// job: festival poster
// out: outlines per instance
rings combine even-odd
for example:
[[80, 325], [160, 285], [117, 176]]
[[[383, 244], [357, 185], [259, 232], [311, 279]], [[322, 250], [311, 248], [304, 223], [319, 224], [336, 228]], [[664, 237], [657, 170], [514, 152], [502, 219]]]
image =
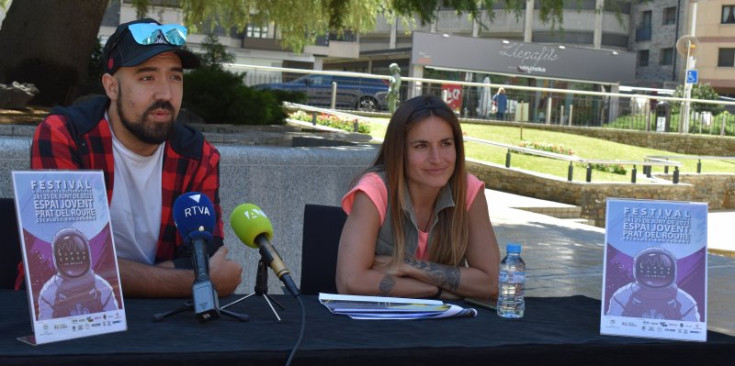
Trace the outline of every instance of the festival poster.
[[692, 341], [706, 341], [707, 331], [707, 217], [708, 207], [706, 203], [641, 200], [607, 199], [607, 212], [600, 330], [601, 334]]
[[62, 171], [38, 170], [34, 171], [13, 171], [16, 208], [22, 245], [22, 250], [30, 312], [34, 335], [18, 338], [22, 341], [33, 345], [127, 330], [127, 327], [117, 262], [110, 220], [104, 177], [102, 171]]

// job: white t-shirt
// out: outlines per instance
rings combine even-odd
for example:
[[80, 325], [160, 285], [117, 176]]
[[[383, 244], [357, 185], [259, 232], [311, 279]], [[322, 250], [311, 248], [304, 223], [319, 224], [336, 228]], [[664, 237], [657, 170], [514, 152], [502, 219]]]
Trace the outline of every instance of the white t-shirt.
[[113, 131], [112, 140], [114, 163], [114, 178], [113, 193], [110, 208], [110, 214], [117, 256], [134, 261], [151, 264], [155, 263], [156, 246], [160, 231], [162, 204], [162, 171], [165, 143], [161, 144], [151, 156], [141, 156], [127, 149], [115, 136]]

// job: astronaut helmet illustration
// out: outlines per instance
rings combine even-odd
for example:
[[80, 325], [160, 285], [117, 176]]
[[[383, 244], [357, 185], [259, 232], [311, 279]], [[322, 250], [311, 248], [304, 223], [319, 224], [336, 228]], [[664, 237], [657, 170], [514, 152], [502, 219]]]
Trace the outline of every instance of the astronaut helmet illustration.
[[639, 285], [652, 288], [662, 288], [667, 287], [675, 282], [677, 269], [676, 258], [668, 251], [662, 248], [656, 247], [652, 247], [640, 251], [636, 256], [634, 260], [634, 278]]
[[65, 277], [76, 278], [88, 273], [91, 267], [90, 248], [88, 240], [82, 232], [74, 228], [66, 228], [59, 231], [55, 236], [52, 243], [54, 263], [59, 274]]

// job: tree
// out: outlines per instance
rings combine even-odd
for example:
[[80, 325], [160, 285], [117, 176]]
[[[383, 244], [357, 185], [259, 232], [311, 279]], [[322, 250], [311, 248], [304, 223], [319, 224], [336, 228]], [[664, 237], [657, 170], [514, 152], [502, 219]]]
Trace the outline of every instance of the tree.
[[221, 68], [221, 63], [231, 63], [235, 61], [235, 55], [229, 52], [228, 51], [226, 46], [220, 43], [217, 35], [213, 33], [209, 33], [201, 45], [201, 47], [205, 53], [197, 54], [203, 66], [211, 68]]
[[[11, 4], [0, 32], [0, 82], [18, 81], [35, 83], [41, 92], [33, 102], [48, 105], [59, 103], [68, 104], [75, 95], [75, 91], [84, 77], [89, 58], [106, 8], [110, 0], [15, 0]], [[313, 44], [319, 35], [349, 31], [359, 34], [374, 28], [379, 12], [391, 18], [410, 24], [415, 15], [422, 24], [437, 18], [436, 10], [439, 5], [449, 6], [478, 20], [482, 9], [492, 9], [496, 1], [504, 1], [507, 8], [521, 16], [526, 0], [280, 0], [169, 0], [168, 3], [181, 5], [185, 24], [195, 30], [207, 32], [218, 26], [242, 30], [249, 24], [266, 24], [270, 22], [277, 24], [283, 45], [298, 52], [306, 45]], [[554, 25], [562, 20], [564, 0], [538, 0], [540, 17], [543, 22], [550, 22]], [[151, 0], [131, 0], [141, 18], [151, 6]], [[9, 0], [0, 0], [0, 6], [5, 6]]]
[[[698, 83], [692, 86], [691, 95], [691, 99], [712, 100], [718, 100], [720, 95], [707, 83], [702, 84]], [[699, 103], [692, 103], [691, 106], [692, 110], [696, 112], [710, 112], [715, 116], [724, 110], [723, 106], [719, 104]], [[673, 95], [675, 97], [684, 98], [685, 94], [684, 85], [679, 85]], [[679, 108], [679, 103], [675, 103], [673, 110], [678, 112]]]
[[[412, 24], [414, 15], [423, 25], [437, 19], [436, 9], [441, 5], [456, 9], [458, 13], [467, 13], [471, 19], [481, 20], [482, 10], [488, 8], [489, 19], [493, 20], [494, 6], [498, 1], [505, 2], [506, 8], [518, 17], [522, 16], [526, 0], [318, 0], [304, 1], [282, 0], [180, 0], [186, 24], [195, 28], [218, 25], [226, 28], [233, 27], [241, 31], [250, 23], [258, 24], [275, 23], [278, 27], [283, 45], [298, 52], [306, 45], [314, 43], [317, 36], [330, 32], [340, 34], [347, 30], [358, 34], [374, 28], [377, 20], [376, 14], [382, 13], [395, 20], [401, 20], [406, 24]], [[539, 4], [539, 18], [544, 24], [549, 22], [554, 26], [563, 20], [563, 12], [564, 0], [536, 0]], [[137, 7], [139, 16], [145, 14], [149, 5], [149, 0], [133, 0], [133, 4]]]
[[30, 82], [36, 85], [41, 92], [34, 100], [35, 104], [50, 105], [58, 103], [69, 103], [74, 96], [76, 89], [86, 74], [88, 63], [107, 4], [109, 0], [17, 0], [12, 2], [0, 30], [0, 82], [8, 83], [12, 81]]

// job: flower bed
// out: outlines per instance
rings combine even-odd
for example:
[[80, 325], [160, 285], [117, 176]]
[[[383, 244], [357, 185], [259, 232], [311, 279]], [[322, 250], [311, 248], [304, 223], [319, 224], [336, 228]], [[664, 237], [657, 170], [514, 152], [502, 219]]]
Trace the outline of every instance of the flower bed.
[[[561, 144], [557, 144], [541, 143], [529, 141], [522, 141], [519, 145], [520, 147], [566, 155], [570, 156], [574, 155], [573, 149], [568, 148]], [[621, 164], [602, 164], [596, 163], [591, 165], [592, 169], [604, 172], [623, 175], [627, 174], [627, 169]], [[576, 164], [580, 167], [586, 168], [586, 164]]]
[[[350, 132], [354, 132], [355, 121], [347, 118], [322, 113], [322, 114], [317, 115], [316, 123], [320, 125], [339, 129]], [[308, 122], [312, 122], [313, 118], [311, 114], [300, 110], [290, 114], [290, 118], [297, 120]], [[370, 133], [370, 125], [358, 122], [358, 132], [368, 134]]]

